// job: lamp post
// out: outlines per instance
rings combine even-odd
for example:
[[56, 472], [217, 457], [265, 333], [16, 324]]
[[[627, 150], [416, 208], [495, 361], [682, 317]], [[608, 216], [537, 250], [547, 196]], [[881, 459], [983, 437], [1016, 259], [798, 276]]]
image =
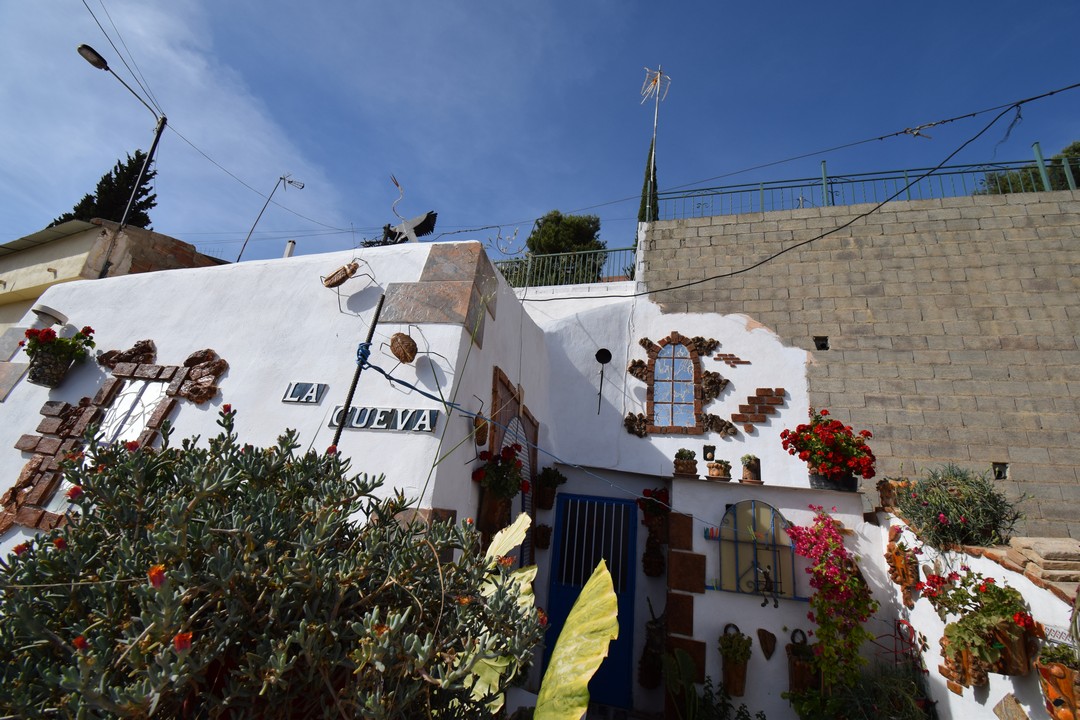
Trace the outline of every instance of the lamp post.
[[[147, 171], [152, 161], [162, 134], [167, 123], [167, 119], [164, 114], [160, 115], [133, 89], [109, 67], [108, 63], [98, 52], [88, 45], [83, 44], [77, 47], [78, 54], [95, 68], [109, 72], [115, 78], [153, 114], [157, 122], [153, 142], [146, 156], [119, 224], [114, 240], [125, 227], [131, 210]], [[110, 266], [108, 257], [113, 245], [111, 241], [99, 277], [105, 277]]]

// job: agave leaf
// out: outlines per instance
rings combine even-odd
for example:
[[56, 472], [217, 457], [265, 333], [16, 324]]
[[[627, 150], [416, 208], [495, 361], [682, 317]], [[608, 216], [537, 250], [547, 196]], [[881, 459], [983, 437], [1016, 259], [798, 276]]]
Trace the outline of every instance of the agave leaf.
[[618, 637], [617, 600], [610, 575], [605, 562], [601, 560], [575, 602], [557, 641], [538, 696], [534, 720], [579, 720], [587, 709], [589, 699], [588, 684], [608, 652], [610, 641]]
[[499, 557], [509, 554], [512, 550], [523, 542], [531, 520], [527, 514], [521, 513], [511, 525], [498, 531], [494, 536], [486, 552], [485, 556], [490, 563], [496, 562]]

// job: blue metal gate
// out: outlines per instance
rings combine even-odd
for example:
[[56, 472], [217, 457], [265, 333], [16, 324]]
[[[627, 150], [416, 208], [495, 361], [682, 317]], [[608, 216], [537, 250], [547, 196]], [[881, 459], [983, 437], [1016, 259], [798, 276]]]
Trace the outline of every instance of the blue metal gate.
[[632, 705], [633, 669], [634, 581], [636, 546], [636, 504], [632, 501], [588, 496], [559, 494], [557, 505], [549, 595], [549, 627], [544, 660], [546, 667], [552, 649], [573, 604], [601, 558], [605, 560], [610, 571], [618, 603], [619, 638], [611, 643], [608, 654], [590, 683], [589, 689], [592, 702], [628, 709]]

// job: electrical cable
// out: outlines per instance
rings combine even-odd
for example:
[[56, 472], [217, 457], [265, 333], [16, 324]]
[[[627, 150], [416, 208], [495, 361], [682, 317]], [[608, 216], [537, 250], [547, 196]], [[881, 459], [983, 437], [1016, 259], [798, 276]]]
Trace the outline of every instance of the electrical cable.
[[118, 54], [128, 71], [139, 86], [147, 96], [150, 102], [157, 110], [158, 115], [165, 115], [154, 94], [150, 88], [149, 84], [135, 60], [134, 56], [126, 44], [122, 34], [117, 27], [105, 5], [103, 0], [98, 0], [125, 51], [130, 58], [135, 70], [128, 66], [122, 54]]
[[[934, 173], [965, 148], [984, 134], [1005, 115], [1014, 108], [1019, 111], [1020, 103], [1008, 106], [997, 115], [981, 130], [958, 147], [933, 168], [909, 182], [894, 193], [868, 210], [853, 217], [849, 220], [814, 237], [801, 241], [774, 253], [755, 263], [737, 270], [666, 287], [647, 290], [629, 294], [613, 294], [603, 296], [609, 298], [634, 298], [659, 293], [683, 289], [712, 281], [736, 276], [758, 268], [791, 251], [803, 247], [842, 230], [871, 215], [918, 183]], [[528, 299], [529, 302], [549, 302], [561, 300], [579, 300], [593, 298], [597, 296], [549, 296]], [[1031, 99], [1038, 99], [1047, 95], [1043, 95]], [[1080, 87], [1079, 84], [1069, 87]]]

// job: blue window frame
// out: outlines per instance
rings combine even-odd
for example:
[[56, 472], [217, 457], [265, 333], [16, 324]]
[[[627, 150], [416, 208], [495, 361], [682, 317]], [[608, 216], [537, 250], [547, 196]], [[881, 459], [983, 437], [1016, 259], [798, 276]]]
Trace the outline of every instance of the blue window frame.
[[746, 500], [728, 506], [720, 526], [705, 529], [705, 537], [719, 542], [719, 576], [717, 590], [762, 596], [764, 605], [771, 601], [777, 607], [779, 598], [805, 599], [798, 594], [795, 579], [795, 557], [793, 545], [786, 531], [790, 524], [772, 505], [756, 500]]

